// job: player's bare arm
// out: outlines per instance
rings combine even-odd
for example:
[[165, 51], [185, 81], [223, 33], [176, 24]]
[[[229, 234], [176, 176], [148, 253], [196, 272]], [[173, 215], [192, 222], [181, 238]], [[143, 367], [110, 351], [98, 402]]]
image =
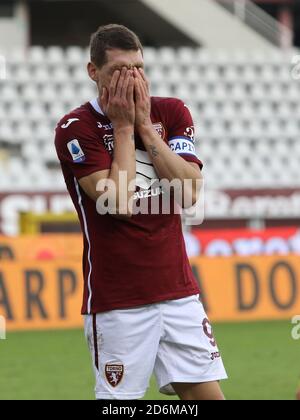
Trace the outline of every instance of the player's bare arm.
[[102, 87], [101, 103], [104, 111], [113, 124], [114, 130], [114, 156], [111, 169], [106, 171], [97, 172], [80, 180], [80, 185], [90, 197], [96, 201], [102, 193], [106, 192], [106, 188], [102, 188], [102, 191], [97, 191], [97, 186], [100, 180], [106, 179], [114, 182], [116, 198], [111, 201], [116, 203], [116, 209], [112, 209], [113, 213], [130, 217], [132, 213], [132, 204], [133, 200], [129, 200], [133, 194], [133, 191], [128, 191], [128, 195], [122, 200], [119, 191], [119, 172], [124, 170], [127, 174], [127, 182], [128, 186], [135, 179], [136, 173], [135, 147], [134, 140], [135, 107], [134, 102], [134, 83], [133, 72], [125, 67], [120, 70], [116, 70], [113, 75], [108, 90], [106, 87]]
[[170, 181], [178, 179], [184, 182], [184, 180], [192, 180], [192, 191], [183, 191], [184, 196], [191, 195], [191, 199], [187, 198], [189, 203], [195, 204], [199, 197], [199, 190], [197, 186], [202, 179], [202, 175], [199, 166], [195, 163], [191, 163], [186, 161], [176, 154], [163, 142], [152, 124], [150, 116], [151, 108], [151, 103], [149, 89], [149, 85], [142, 68], [138, 70], [134, 68], [135, 82], [136, 115], [135, 126], [137, 131], [141, 137], [158, 174], [161, 179], [166, 179]]

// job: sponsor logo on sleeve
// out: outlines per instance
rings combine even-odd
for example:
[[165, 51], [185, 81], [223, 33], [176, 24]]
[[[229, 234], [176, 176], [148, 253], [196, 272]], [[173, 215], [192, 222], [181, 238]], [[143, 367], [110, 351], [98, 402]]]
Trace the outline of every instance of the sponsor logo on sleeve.
[[113, 129], [113, 125], [112, 123], [108, 124], [102, 124], [101, 122], [97, 122], [97, 127], [100, 129], [104, 129], [106, 131], [112, 130]]
[[105, 149], [111, 154], [113, 153], [114, 147], [114, 136], [111, 134], [105, 134], [103, 137], [103, 141]]
[[75, 163], [79, 163], [84, 162], [86, 158], [84, 153], [77, 139], [74, 139], [67, 144], [68, 148], [73, 160]]
[[69, 127], [73, 122], [79, 121], [79, 119], [77, 118], [71, 118], [73, 119], [68, 119], [66, 123], [61, 126], [61, 128], [65, 129]]
[[186, 154], [191, 155], [196, 157], [196, 153], [195, 146], [193, 140], [190, 139], [192, 138], [184, 137], [174, 137], [169, 140], [169, 145], [172, 151], [178, 154]]

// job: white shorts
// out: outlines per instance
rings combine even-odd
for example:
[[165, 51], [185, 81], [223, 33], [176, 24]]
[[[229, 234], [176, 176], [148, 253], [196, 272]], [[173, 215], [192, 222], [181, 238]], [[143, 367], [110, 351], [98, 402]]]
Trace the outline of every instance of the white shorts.
[[92, 356], [96, 380], [96, 399], [109, 399], [126, 400], [142, 398], [146, 393], [151, 375], [154, 371], [161, 394], [176, 395], [171, 383], [201, 383], [227, 379], [226, 372], [206, 314], [198, 296], [194, 295], [183, 299], [169, 301], [123, 310], [115, 310], [94, 315], [85, 315], [85, 333]]

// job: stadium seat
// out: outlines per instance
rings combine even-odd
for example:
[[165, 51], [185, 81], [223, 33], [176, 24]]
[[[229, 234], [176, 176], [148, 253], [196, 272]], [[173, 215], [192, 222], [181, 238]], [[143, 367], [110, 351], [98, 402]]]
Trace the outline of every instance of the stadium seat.
[[[154, 55], [156, 59], [154, 59], [151, 57], [148, 58], [150, 58], [149, 62], [151, 62], [151, 58], [153, 63], [156, 63], [162, 66], [167, 67], [171, 67], [175, 64], [176, 66], [177, 59], [176, 52], [173, 48], [169, 47], [163, 47], [159, 49], [158, 50], [156, 54], [154, 51]], [[149, 55], [149, 49], [147, 49], [146, 52], [146, 57], [147, 59]], [[150, 50], [150, 54], [153, 53], [153, 50]]]
[[62, 49], [62, 48], [55, 46], [51, 47], [46, 50], [46, 61], [47, 61], [49, 65], [53, 65], [55, 66], [63, 64], [65, 59], [65, 55], [63, 50]]
[[149, 47], [145, 47], [144, 50], [144, 57], [146, 66], [151, 67], [157, 64], [157, 60], [159, 59], [158, 54], [155, 48]]
[[65, 58], [66, 58], [68, 64], [72, 66], [75, 65], [80, 65], [83, 63], [85, 54], [84, 50], [82, 50], [82, 48], [75, 46], [71, 46], [66, 49], [66, 54]]
[[27, 58], [30, 64], [33, 65], [42, 65], [45, 63], [46, 59], [46, 53], [44, 48], [40, 46], [34, 46], [29, 49], [29, 50]]
[[7, 59], [9, 64], [12, 65], [19, 65], [25, 63], [27, 59], [26, 54], [26, 52], [17, 48], [13, 48], [7, 55]]
[[22, 120], [17, 124], [13, 130], [14, 134], [15, 142], [19, 144], [26, 144], [26, 143], [34, 140], [35, 138], [35, 132], [33, 128], [32, 124], [30, 124], [29, 120]]

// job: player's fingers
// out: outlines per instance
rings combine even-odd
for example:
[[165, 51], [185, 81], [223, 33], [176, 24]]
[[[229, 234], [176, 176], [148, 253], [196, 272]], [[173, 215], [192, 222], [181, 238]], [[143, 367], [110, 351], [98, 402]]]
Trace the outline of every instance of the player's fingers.
[[142, 93], [140, 83], [138, 79], [136, 77], [134, 80], [134, 90], [136, 103], [141, 102], [142, 100]]
[[[149, 96], [150, 88], [150, 83], [149, 81], [146, 77], [145, 75], [145, 80], [144, 78], [146, 89]], [[143, 73], [144, 75], [144, 72], [142, 69]]]
[[122, 89], [121, 95], [123, 99], [126, 99], [127, 97], [127, 90], [128, 88], [131, 75], [131, 72], [128, 70], [125, 77]]
[[143, 81], [145, 80], [141, 80], [140, 82], [142, 91], [143, 93], [143, 98], [146, 99], [149, 95], [147, 86], [145, 82]]
[[146, 83], [148, 82], [143, 68], [140, 67], [138, 70], [139, 73], [143, 79]]
[[145, 91], [147, 95], [148, 96], [149, 96], [150, 88], [150, 84], [144, 73], [143, 69], [139, 69], [143, 72], [142, 73], [144, 83], [143, 84], [145, 87]]
[[126, 67], [123, 67], [121, 71], [121, 72], [117, 85], [116, 92], [116, 96], [121, 97], [122, 93], [122, 90], [126, 74], [127, 70]]
[[134, 70], [134, 77], [138, 79], [141, 79], [142, 77], [140, 73], [137, 68], [138, 67], [134, 67], [133, 72]]
[[116, 70], [113, 75], [111, 81], [109, 90], [109, 94], [110, 98], [114, 97], [116, 93], [116, 90], [118, 82], [120, 75], [120, 71], [118, 70]]
[[144, 72], [141, 72], [142, 69], [139, 69], [139, 71], [136, 67], [134, 68], [135, 72], [135, 76], [140, 82], [140, 84], [142, 92], [144, 98], [148, 96], [149, 93], [149, 89], [148, 85]]
[[135, 80], [132, 74], [130, 74], [128, 86], [127, 91], [127, 100], [131, 106], [132, 105], [134, 104], [134, 100], [135, 84]]
[[103, 104], [104, 109], [106, 109], [108, 104], [108, 92], [105, 86], [104, 88], [103, 86], [102, 90], [101, 101], [102, 106]]
[[143, 68], [139, 67], [140, 68], [136, 68], [136, 73], [137, 77], [141, 78], [148, 87], [149, 83], [148, 80], [146, 76]]
[[141, 95], [141, 100], [144, 101], [147, 99], [147, 93], [145, 85], [143, 79], [137, 79], [138, 81], [140, 91]]
[[141, 93], [141, 98], [143, 102], [146, 102], [147, 100], [148, 95], [147, 94], [146, 88], [143, 81], [141, 80], [139, 80], [140, 89]]

